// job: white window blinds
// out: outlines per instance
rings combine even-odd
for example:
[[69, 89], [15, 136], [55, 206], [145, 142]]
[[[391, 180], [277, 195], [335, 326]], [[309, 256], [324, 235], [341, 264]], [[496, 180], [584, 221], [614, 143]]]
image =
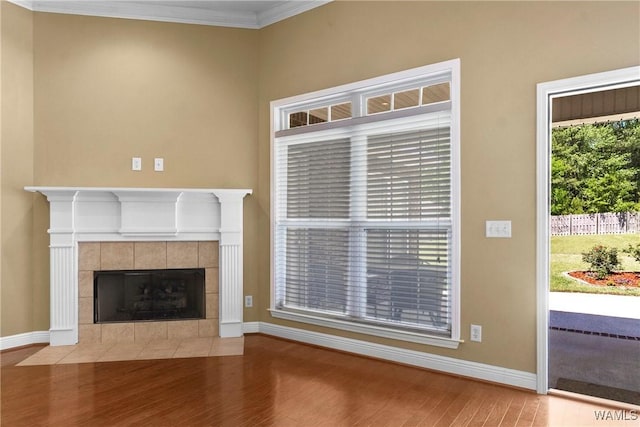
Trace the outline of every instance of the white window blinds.
[[[329, 105], [338, 102], [330, 98], [283, 106], [275, 111], [274, 117], [281, 117], [274, 127], [273, 152], [273, 218], [273, 289], [271, 309], [274, 316], [390, 337], [399, 334], [457, 340], [457, 274], [458, 209], [456, 200], [457, 172], [457, 148], [454, 143], [452, 123], [455, 84], [439, 74], [434, 78], [382, 87], [378, 85], [370, 92], [357, 90], [351, 98], [353, 117], [309, 126], [290, 126], [291, 116], [299, 111], [319, 109], [322, 101]], [[387, 112], [367, 113], [368, 100], [386, 92], [394, 94], [441, 86], [447, 89], [440, 99], [427, 105], [414, 102], [408, 108], [394, 104]], [[345, 99], [349, 93], [342, 92], [335, 99]]]
[[381, 128], [378, 123], [345, 127], [315, 136], [311, 133], [284, 137], [276, 139], [276, 290], [276, 310], [288, 310], [395, 328], [424, 330], [449, 336], [451, 329], [450, 303], [451, 169], [450, 113], [445, 110], [393, 121]]

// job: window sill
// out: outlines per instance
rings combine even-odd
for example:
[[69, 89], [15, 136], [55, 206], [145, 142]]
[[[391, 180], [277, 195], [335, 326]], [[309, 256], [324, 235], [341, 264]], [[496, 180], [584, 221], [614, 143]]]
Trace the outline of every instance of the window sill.
[[340, 320], [330, 319], [304, 314], [287, 312], [279, 310], [270, 309], [271, 316], [275, 318], [305, 323], [342, 330], [370, 335], [397, 340], [452, 349], [457, 349], [459, 345], [463, 341], [451, 338], [445, 338], [434, 336], [430, 336], [412, 332], [404, 331], [399, 331], [377, 326], [358, 324]]

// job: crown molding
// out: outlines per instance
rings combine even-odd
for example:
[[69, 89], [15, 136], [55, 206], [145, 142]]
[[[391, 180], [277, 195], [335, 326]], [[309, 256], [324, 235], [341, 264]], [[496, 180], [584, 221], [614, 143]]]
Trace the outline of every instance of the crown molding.
[[300, 0], [280, 2], [271, 8], [260, 12], [246, 11], [237, 11], [176, 6], [175, 3], [170, 5], [164, 5], [157, 2], [147, 3], [143, 1], [105, 0], [88, 1], [76, 0], [7, 0], [30, 11], [105, 17], [156, 21], [251, 29], [259, 29], [288, 18], [302, 13], [330, 2], [332, 0]]
[[5, 0], [8, 2], [32, 11], [34, 10], [33, 7], [33, 1], [31, 0]]
[[313, 0], [309, 1], [286, 1], [281, 4], [266, 10], [257, 15], [257, 22], [258, 28], [263, 28], [272, 24], [302, 13], [331, 2], [333, 0]]

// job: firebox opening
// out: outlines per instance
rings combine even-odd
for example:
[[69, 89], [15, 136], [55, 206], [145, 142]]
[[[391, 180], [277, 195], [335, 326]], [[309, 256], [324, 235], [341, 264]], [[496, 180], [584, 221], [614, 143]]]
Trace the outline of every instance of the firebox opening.
[[201, 319], [205, 319], [205, 269], [165, 269], [161, 270], [138, 270], [94, 271], [94, 323], [106, 323], [139, 321]]

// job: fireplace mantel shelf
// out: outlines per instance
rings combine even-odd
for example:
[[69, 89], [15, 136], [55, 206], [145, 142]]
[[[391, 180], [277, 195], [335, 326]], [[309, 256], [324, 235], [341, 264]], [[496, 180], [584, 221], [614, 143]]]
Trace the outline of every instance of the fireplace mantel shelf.
[[252, 189], [157, 188], [28, 186], [25, 190], [46, 195], [50, 205], [50, 216], [51, 312], [50, 341], [52, 345], [65, 345], [74, 344], [78, 342], [77, 242], [126, 241], [220, 241], [220, 337], [242, 336], [243, 292], [242, 274], [243, 218], [243, 198], [252, 193]]
[[221, 194], [232, 194], [237, 193], [252, 194], [252, 189], [221, 189], [199, 188], [153, 188], [117, 187], [74, 187], [52, 186], [27, 186], [24, 190], [32, 192], [39, 192], [43, 194], [61, 194], [71, 192], [109, 192], [116, 193], [120, 192], [129, 193], [160, 193], [164, 192], [171, 193], [198, 193]]

